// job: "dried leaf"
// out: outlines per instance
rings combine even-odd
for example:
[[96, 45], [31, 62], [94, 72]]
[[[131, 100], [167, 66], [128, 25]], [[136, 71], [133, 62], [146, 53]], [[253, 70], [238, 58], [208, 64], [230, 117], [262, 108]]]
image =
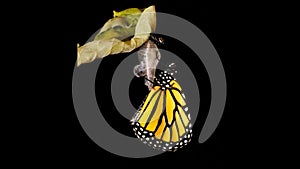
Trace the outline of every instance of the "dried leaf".
[[124, 10], [120, 12], [114, 12], [114, 17], [106, 22], [99, 32], [95, 37], [93, 41], [89, 42], [82, 46], [78, 45], [77, 52], [78, 52], [77, 65], [78, 66], [84, 63], [88, 63], [93, 61], [98, 58], [102, 58], [106, 56], [114, 54], [131, 52], [133, 50], [139, 47], [148, 40], [150, 33], [155, 31], [156, 25], [156, 15], [154, 5], [144, 9], [131, 8]]

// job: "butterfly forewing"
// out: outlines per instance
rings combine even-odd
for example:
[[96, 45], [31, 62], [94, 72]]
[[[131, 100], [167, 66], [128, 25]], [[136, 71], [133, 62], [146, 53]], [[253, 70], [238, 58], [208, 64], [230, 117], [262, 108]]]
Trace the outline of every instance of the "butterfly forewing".
[[[137, 137], [141, 139], [144, 143], [156, 149], [160, 149], [164, 151], [175, 151], [190, 142], [192, 134], [191, 123], [189, 117], [190, 115], [186, 112], [187, 108], [185, 98], [182, 93], [182, 89], [178, 82], [174, 79], [171, 75], [164, 71], [158, 71], [158, 76], [155, 77], [153, 88], [149, 93], [144, 102], [140, 107], [132, 123], [134, 127], [134, 131]], [[168, 81], [165, 79], [171, 79]]]

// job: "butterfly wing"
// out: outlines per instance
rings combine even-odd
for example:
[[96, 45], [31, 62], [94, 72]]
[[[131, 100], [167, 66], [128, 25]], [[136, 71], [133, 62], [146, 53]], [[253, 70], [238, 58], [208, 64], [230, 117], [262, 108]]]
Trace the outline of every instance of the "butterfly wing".
[[190, 116], [191, 115], [187, 114], [188, 109], [181, 87], [175, 79], [171, 76], [166, 73], [162, 72], [160, 78], [156, 78], [156, 82], [154, 87], [149, 93], [146, 98], [146, 99], [134, 117], [132, 121], [133, 129], [137, 137], [141, 139], [144, 143], [156, 149], [175, 151], [185, 145], [191, 141], [192, 131], [192, 125], [190, 121]]

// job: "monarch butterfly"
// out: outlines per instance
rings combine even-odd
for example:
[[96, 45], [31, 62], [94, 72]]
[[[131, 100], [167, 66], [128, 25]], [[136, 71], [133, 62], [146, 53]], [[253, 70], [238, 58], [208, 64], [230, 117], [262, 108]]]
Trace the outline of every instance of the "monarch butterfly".
[[153, 85], [153, 89], [149, 93], [146, 98], [146, 99], [137, 112], [131, 120], [135, 134], [139, 138], [146, 144], [156, 149], [161, 149], [164, 151], [168, 150], [171, 151], [176, 151], [177, 149], [182, 147], [191, 141], [192, 133], [192, 125], [190, 121], [190, 114], [187, 114], [188, 108], [186, 105], [185, 97], [180, 86], [174, 77], [166, 71], [157, 70], [158, 76], [154, 80]]
[[[166, 71], [155, 69], [160, 57], [159, 51], [154, 43], [149, 40], [147, 41], [155, 48], [151, 50], [147, 48], [148, 52], [143, 52], [143, 57], [139, 57], [141, 64], [136, 66], [135, 71], [140, 70], [140, 72], [136, 72], [136, 76], [145, 76], [145, 84], [149, 87], [150, 91], [145, 100], [133, 117], [131, 121], [135, 135], [144, 143], [155, 149], [159, 149], [165, 151], [175, 151], [179, 148], [181, 148], [186, 145], [191, 141], [192, 133], [192, 127], [190, 115], [187, 113], [188, 109], [186, 105], [185, 96], [182, 92], [182, 88], [173, 76], [173, 74]], [[152, 72], [156, 70], [155, 77]], [[150, 68], [144, 67], [148, 64]]]

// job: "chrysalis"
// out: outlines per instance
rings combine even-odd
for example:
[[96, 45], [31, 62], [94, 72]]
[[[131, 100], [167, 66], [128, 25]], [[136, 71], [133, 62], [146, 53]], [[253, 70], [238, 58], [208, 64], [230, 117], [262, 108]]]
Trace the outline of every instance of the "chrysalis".
[[138, 52], [138, 57], [140, 64], [135, 66], [134, 69], [134, 74], [138, 77], [145, 77], [145, 85], [148, 86], [149, 89], [152, 89], [153, 85], [152, 82], [154, 81], [155, 75], [155, 71], [158, 63], [161, 57], [160, 53], [156, 45], [152, 40], [148, 40], [147, 42], [142, 45]]

